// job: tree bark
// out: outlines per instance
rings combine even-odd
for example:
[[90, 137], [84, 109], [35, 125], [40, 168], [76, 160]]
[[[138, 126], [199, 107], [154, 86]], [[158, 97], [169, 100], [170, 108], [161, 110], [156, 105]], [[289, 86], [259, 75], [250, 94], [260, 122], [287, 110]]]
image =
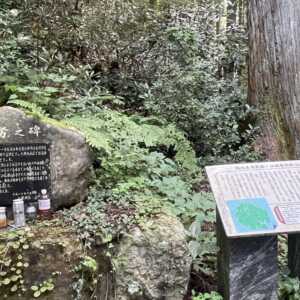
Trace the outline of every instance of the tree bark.
[[216, 23], [216, 33], [219, 34], [224, 31], [226, 30], [227, 20], [227, 15], [226, 10], [227, 4], [226, 0], [215, 0], [215, 4], [218, 9], [218, 14], [219, 18]]
[[245, 4], [244, 0], [239, 0], [238, 8], [239, 16], [239, 25], [244, 25], [245, 23]]
[[227, 28], [228, 28], [237, 24], [238, 6], [238, 0], [231, 0], [227, 5]]
[[287, 159], [300, 158], [300, 0], [249, 0], [249, 41], [250, 45], [249, 64], [249, 99], [250, 103], [258, 106], [262, 111], [266, 113], [264, 125], [268, 127], [265, 134], [276, 144], [276, 150], [279, 159]]

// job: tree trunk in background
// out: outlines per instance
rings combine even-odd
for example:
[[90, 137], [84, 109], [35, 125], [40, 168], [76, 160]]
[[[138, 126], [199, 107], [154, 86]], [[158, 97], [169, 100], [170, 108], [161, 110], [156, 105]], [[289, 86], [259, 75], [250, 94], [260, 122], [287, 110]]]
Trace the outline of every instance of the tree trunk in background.
[[274, 146], [274, 150], [278, 155], [268, 157], [284, 159], [300, 158], [300, 0], [249, 0], [249, 41], [250, 45], [249, 64], [249, 99], [250, 103], [256, 105], [265, 113], [263, 125], [269, 141], [264, 143]]
[[215, 5], [217, 5], [219, 12], [218, 11], [219, 17], [219, 19], [216, 24], [216, 33], [219, 34], [226, 30], [227, 20], [227, 15], [226, 11], [227, 7], [227, 0], [215, 0]]
[[244, 25], [245, 23], [245, 4], [244, 0], [239, 0], [238, 8], [239, 16], [239, 25]]
[[227, 28], [235, 25], [236, 24], [237, 24], [238, 6], [238, 0], [231, 0], [231, 1], [227, 3]]

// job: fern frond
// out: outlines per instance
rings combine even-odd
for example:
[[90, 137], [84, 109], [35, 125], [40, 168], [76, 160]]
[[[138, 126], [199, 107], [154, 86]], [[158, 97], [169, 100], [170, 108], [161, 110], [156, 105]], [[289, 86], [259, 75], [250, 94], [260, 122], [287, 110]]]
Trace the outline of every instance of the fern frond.
[[17, 99], [13, 100], [9, 100], [7, 104], [22, 108], [26, 110], [35, 116], [41, 119], [42, 118], [47, 117], [47, 113], [40, 107], [36, 104], [28, 101]]
[[121, 151], [121, 150], [125, 144], [127, 149], [136, 147], [140, 147], [141, 144], [146, 146], [146, 148], [164, 145], [169, 146], [174, 145], [177, 153], [175, 159], [184, 168], [192, 172], [198, 170], [195, 153], [190, 144], [181, 132], [173, 125], [163, 126], [151, 125], [143, 121], [141, 117], [134, 118], [109, 109], [104, 109], [103, 111], [95, 115], [81, 116], [75, 116], [65, 121], [68, 125], [76, 128], [84, 134], [88, 143], [94, 148], [99, 150], [103, 150], [107, 153], [111, 153], [113, 151]]
[[109, 154], [112, 150], [109, 144], [109, 138], [103, 129], [105, 123], [101, 119], [94, 117], [87, 117], [75, 116], [65, 121], [67, 125], [74, 127], [84, 134], [87, 142], [90, 146], [98, 150], [101, 150]]

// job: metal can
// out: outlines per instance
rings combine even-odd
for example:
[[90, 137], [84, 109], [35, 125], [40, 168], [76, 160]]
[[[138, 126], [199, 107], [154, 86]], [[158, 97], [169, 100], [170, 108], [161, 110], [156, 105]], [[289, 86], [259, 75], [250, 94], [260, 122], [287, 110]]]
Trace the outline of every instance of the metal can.
[[0, 228], [4, 228], [7, 227], [7, 222], [6, 211], [6, 207], [0, 207]]
[[13, 205], [14, 223], [15, 221], [14, 225], [17, 227], [21, 227], [25, 226], [26, 222], [25, 221], [24, 202], [24, 200], [22, 199], [17, 199], [13, 200]]

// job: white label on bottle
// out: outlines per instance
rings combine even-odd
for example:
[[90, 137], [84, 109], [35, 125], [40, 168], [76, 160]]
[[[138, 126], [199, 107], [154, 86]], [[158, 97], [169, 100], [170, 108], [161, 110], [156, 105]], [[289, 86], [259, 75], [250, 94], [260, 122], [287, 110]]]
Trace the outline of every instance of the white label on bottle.
[[39, 210], [49, 210], [51, 208], [50, 203], [50, 199], [40, 199], [39, 201], [38, 199]]

